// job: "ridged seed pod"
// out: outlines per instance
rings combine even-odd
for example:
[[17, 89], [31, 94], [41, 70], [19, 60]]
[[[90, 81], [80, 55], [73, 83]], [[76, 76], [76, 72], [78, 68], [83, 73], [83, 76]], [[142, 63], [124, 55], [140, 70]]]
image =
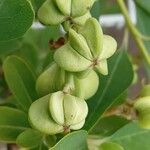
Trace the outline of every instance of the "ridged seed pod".
[[65, 71], [59, 67], [56, 63], [52, 63], [49, 68], [44, 71], [38, 78], [36, 82], [36, 89], [39, 95], [42, 96], [47, 95], [47, 94], [55, 92], [59, 90], [62, 90], [65, 83]]
[[146, 96], [146, 97], [139, 98], [136, 102], [134, 106], [135, 109], [137, 110], [138, 114], [139, 123], [142, 128], [150, 129], [150, 96]]
[[75, 76], [74, 82], [75, 86], [75, 89], [73, 93], [76, 96], [82, 98], [86, 100], [90, 98], [97, 92], [99, 85], [99, 78], [96, 72], [95, 71], [91, 71], [85, 78], [79, 78]]
[[41, 98], [33, 103], [30, 108], [29, 111], [29, 118], [30, 122], [33, 127], [34, 128], [43, 133], [52, 135], [55, 134], [64, 132], [68, 132], [71, 130], [77, 130], [83, 127], [86, 117], [88, 113], [88, 107], [86, 103], [83, 99], [78, 98], [68, 94], [64, 94], [63, 92], [59, 91], [58, 92], [51, 94]]
[[146, 96], [150, 96], [150, 84], [146, 84], [148, 85], [144, 85], [141, 91], [140, 95], [141, 97]]
[[116, 50], [117, 46], [116, 40], [112, 38], [113, 37], [107, 35], [103, 35], [103, 33], [98, 21], [93, 18], [91, 18], [86, 21], [85, 25], [81, 28], [80, 29], [78, 33], [72, 29], [69, 30], [69, 39], [67, 43], [56, 51], [54, 55], [54, 59], [59, 66], [68, 71], [77, 73], [82, 72], [83, 75], [85, 71], [86, 72], [88, 71], [86, 70], [94, 69], [98, 70], [101, 74], [105, 75], [109, 74], [108, 73], [107, 59], [113, 55]]
[[74, 28], [84, 25], [85, 21], [89, 18], [91, 17], [90, 12], [89, 12], [95, 0], [46, 0], [40, 8], [38, 12], [38, 17], [41, 22], [46, 25], [57, 25], [63, 23], [64, 23], [64, 26], [65, 30], [69, 30], [70, 27], [76, 27]]

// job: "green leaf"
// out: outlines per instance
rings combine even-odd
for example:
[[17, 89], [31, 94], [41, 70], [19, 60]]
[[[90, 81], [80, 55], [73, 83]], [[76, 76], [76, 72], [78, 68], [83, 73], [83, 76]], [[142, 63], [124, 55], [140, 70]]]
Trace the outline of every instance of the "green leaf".
[[[137, 27], [142, 34], [148, 36], [150, 36], [150, 22], [148, 21], [150, 18], [150, 1], [144, 0], [138, 0], [134, 1], [136, 2], [137, 22]], [[150, 43], [149, 41], [145, 41], [144, 43], [146, 47], [148, 52], [150, 53]], [[146, 63], [145, 66], [148, 76], [150, 77], [150, 70], [148, 65]]]
[[0, 101], [0, 106], [7, 106], [13, 108], [18, 108], [17, 105], [16, 101], [14, 97], [15, 96], [10, 95], [12, 96], [10, 96], [5, 99]]
[[34, 9], [36, 13], [41, 6], [46, 0], [30, 0], [34, 8]]
[[109, 136], [116, 132], [119, 129], [125, 125], [129, 122], [128, 120], [122, 117], [118, 116], [107, 116], [109, 117], [105, 117], [99, 120], [99, 122], [95, 125], [97, 126], [94, 126], [90, 132], [90, 134], [99, 135], [105, 137], [105, 136]]
[[117, 53], [110, 59], [108, 63], [109, 69], [109, 75], [107, 76], [100, 76], [100, 83], [101, 83], [97, 92], [94, 97], [87, 101], [88, 103], [89, 108], [89, 112], [84, 129], [89, 130], [98, 120], [102, 115], [116, 100], [129, 86], [132, 82], [133, 78], [133, 74], [132, 65], [129, 60], [125, 51], [120, 51], [122, 52]]
[[149, 143], [150, 135], [150, 130], [142, 129], [137, 125], [139, 124], [132, 122], [134, 123], [130, 123], [125, 126], [119, 130], [114, 134], [111, 136], [110, 141], [117, 143], [121, 145], [122, 145], [125, 150], [149, 150], [150, 146], [150, 141]]
[[33, 67], [35, 71], [36, 70], [38, 66], [38, 55], [36, 47], [32, 44], [30, 43], [24, 43], [22, 46], [15, 54], [16, 55], [22, 58], [32, 66], [32, 69]]
[[23, 112], [19, 110], [13, 108], [2, 106], [0, 108], [0, 140], [10, 142], [15, 142], [16, 139], [18, 135], [26, 129], [30, 127], [29, 123], [28, 122], [28, 116]]
[[109, 142], [108, 142], [101, 144], [100, 149], [101, 150], [124, 150], [123, 147], [118, 144]]
[[[136, 4], [137, 14], [137, 27], [142, 34], [148, 36], [150, 36], [150, 27], [149, 29], [150, 25], [150, 22], [148, 21], [150, 18], [150, 10], [149, 8], [149, 13], [146, 8], [149, 7], [150, 7], [150, 1], [145, 2], [145, 3], [144, 7], [142, 4], [142, 6], [138, 3], [140, 2], [136, 0], [137, 4], [136, 2], [137, 6]], [[146, 41], [144, 42], [146, 47], [149, 52], [150, 52], [150, 42], [148, 41]], [[139, 3], [143, 3], [142, 1]]]
[[29, 148], [23, 148], [20, 150], [48, 150], [48, 147], [43, 143], [41, 143], [38, 147], [27, 149]]
[[0, 55], [5, 55], [10, 53], [20, 48], [22, 44], [21, 39], [15, 39], [17, 40], [13, 40], [2, 42], [0, 42]]
[[27, 129], [27, 130], [23, 132], [18, 136], [16, 141], [19, 146], [26, 148], [34, 148], [39, 146], [42, 142], [43, 135], [39, 132], [36, 130], [31, 129]]
[[110, 109], [118, 106], [124, 103], [127, 99], [128, 94], [127, 90], [125, 91], [120, 95], [119, 94], [119, 98], [118, 96], [117, 98], [113, 104], [111, 105]]
[[148, 11], [146, 12], [150, 13], [150, 1], [146, 0], [135, 0], [136, 4], [143, 9], [145, 10], [143, 11]]
[[100, 15], [105, 14], [105, 15], [108, 14], [113, 14], [120, 13], [120, 10], [116, 2], [115, 4], [114, 1], [99, 0], [97, 0], [94, 4], [91, 10], [91, 12], [92, 16], [98, 19], [99, 20]]
[[0, 3], [0, 37], [0, 41], [5, 41], [18, 38], [22, 36], [28, 30], [32, 24], [34, 18], [34, 14], [30, 3], [28, 0], [1, 0]]
[[21, 109], [25, 110], [23, 111], [28, 111], [29, 108], [32, 102], [37, 99], [37, 94], [35, 89], [35, 85], [36, 79], [35, 75], [31, 70], [29, 66], [20, 58], [16, 56], [9, 56], [4, 62], [3, 66], [5, 78], [11, 91], [15, 97], [17, 102]]
[[50, 51], [46, 56], [44, 59], [42, 67], [44, 71], [48, 66], [50, 66], [50, 64], [54, 61], [53, 57], [54, 53], [53, 51]]
[[62, 139], [52, 148], [49, 149], [52, 150], [62, 150], [60, 149], [64, 150], [62, 149], [67, 150], [88, 150], [86, 138], [87, 138], [87, 132], [82, 130], [74, 132], [73, 132], [67, 135]]

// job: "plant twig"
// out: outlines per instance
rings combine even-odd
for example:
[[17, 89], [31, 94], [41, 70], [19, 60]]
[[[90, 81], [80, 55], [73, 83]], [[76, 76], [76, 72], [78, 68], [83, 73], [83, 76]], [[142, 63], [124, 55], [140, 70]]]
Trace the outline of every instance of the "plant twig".
[[139, 48], [139, 49], [141, 52], [145, 60], [148, 64], [149, 66], [150, 64], [150, 55], [147, 50], [144, 44], [142, 39], [144, 39], [142, 38], [146, 36], [141, 35], [141, 34], [137, 29], [132, 22], [128, 13], [128, 11], [124, 2], [124, 0], [117, 0], [119, 6], [123, 14], [128, 28], [132, 34], [134, 39], [135, 39], [136, 42]]

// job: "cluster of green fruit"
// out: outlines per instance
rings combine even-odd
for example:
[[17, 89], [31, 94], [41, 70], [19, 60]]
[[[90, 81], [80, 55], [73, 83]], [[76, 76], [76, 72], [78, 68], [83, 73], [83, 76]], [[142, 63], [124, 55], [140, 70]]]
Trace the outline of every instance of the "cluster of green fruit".
[[66, 34], [67, 39], [65, 44], [56, 50], [54, 57], [54, 61], [49, 68], [42, 73], [37, 80], [36, 87], [37, 91], [41, 97], [40, 99], [34, 102], [31, 106], [29, 110], [29, 118], [31, 123], [34, 128], [46, 134], [55, 134], [64, 132], [68, 132], [71, 130], [77, 130], [82, 128], [85, 122], [88, 112], [88, 108], [87, 104], [85, 100], [91, 98], [96, 92], [98, 88], [99, 84], [99, 78], [96, 72], [98, 72], [104, 75], [108, 74], [107, 58], [111, 57], [114, 53], [116, 51], [117, 45], [116, 41], [110, 36], [103, 34], [101, 27], [99, 23], [96, 19], [92, 18], [90, 14], [90, 10], [95, 0], [46, 0], [44, 4], [41, 7], [38, 12], [38, 17], [41, 22], [46, 25], [55, 25], [60, 24], [65, 28]]

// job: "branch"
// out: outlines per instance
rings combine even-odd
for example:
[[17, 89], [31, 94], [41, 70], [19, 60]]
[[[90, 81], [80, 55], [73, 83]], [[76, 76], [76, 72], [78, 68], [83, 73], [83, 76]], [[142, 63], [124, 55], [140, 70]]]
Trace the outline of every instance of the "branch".
[[150, 56], [144, 44], [143, 40], [142, 40], [144, 36], [142, 35], [141, 34], [138, 30], [134, 25], [132, 22], [128, 13], [128, 11], [124, 2], [124, 0], [117, 0], [119, 6], [125, 19], [126, 23], [127, 26], [133, 36], [133, 37], [135, 40], [139, 48], [139, 49], [141, 52], [145, 60], [148, 64], [149, 66], [150, 64]]

